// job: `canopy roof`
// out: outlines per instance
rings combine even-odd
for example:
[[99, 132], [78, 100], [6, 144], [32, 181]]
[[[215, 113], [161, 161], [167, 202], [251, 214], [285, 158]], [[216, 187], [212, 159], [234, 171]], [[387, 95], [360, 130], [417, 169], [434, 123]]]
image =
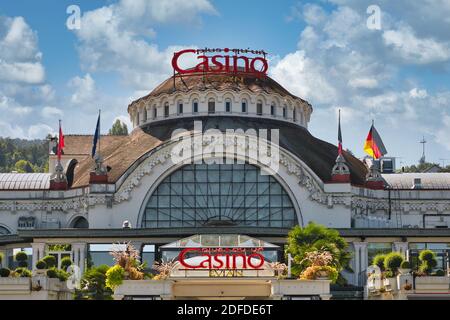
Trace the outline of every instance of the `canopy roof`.
[[184, 238], [163, 246], [162, 245], [161, 249], [173, 249], [196, 248], [265, 248], [270, 248], [274, 249], [279, 248], [278, 246], [267, 242], [244, 235], [234, 234], [198, 234], [190, 237]]

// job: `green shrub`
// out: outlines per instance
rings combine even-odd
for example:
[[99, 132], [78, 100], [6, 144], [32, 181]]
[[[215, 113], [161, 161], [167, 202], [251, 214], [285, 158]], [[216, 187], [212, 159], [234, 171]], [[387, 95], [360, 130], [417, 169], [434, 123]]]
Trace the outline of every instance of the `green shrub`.
[[57, 278], [61, 281], [67, 281], [68, 277], [69, 279], [69, 274], [65, 271], [60, 269], [56, 269], [58, 270], [55, 270], [56, 274], [56, 278]]
[[445, 274], [444, 270], [440, 269], [435, 272], [435, 276], [442, 276], [440, 277], [445, 276]]
[[57, 278], [57, 274], [56, 269], [52, 268], [53, 269], [48, 269], [46, 273], [47, 277], [50, 278]]
[[10, 273], [11, 273], [10, 269], [6, 268], [0, 268], [0, 277], [9, 277]]
[[65, 271], [67, 271], [67, 268], [73, 264], [72, 259], [71, 261], [70, 257], [66, 257], [61, 260], [61, 269]]
[[27, 277], [31, 277], [32, 275], [31, 271], [26, 268], [20, 267], [15, 269], [15, 273], [19, 275], [19, 276], [23, 278]]
[[385, 256], [384, 262], [384, 266], [385, 270], [391, 270], [394, 274], [394, 275], [398, 273], [398, 269], [401, 265], [404, 259], [402, 255], [400, 253], [396, 252], [391, 252]]
[[429, 250], [422, 250], [419, 255], [419, 259], [421, 262], [419, 269], [420, 271], [429, 275], [432, 271], [435, 266], [436, 268], [437, 262], [436, 255], [433, 251]]
[[384, 262], [386, 255], [382, 254], [378, 254], [374, 257], [372, 265], [379, 267], [381, 271], [383, 271], [385, 270], [384, 266]]
[[113, 290], [122, 283], [125, 276], [125, 272], [124, 268], [119, 265], [116, 265], [112, 267], [106, 272], [106, 286], [112, 289]]
[[405, 269], [410, 269], [411, 267], [410, 262], [405, 260], [405, 261], [402, 262], [400, 266], [400, 268]]
[[0, 253], [0, 266], [2, 262], [4, 258], [4, 257], [3, 253]]
[[41, 259], [46, 263], [46, 264], [48, 268], [52, 268], [56, 266], [56, 259], [55, 257], [51, 255], [48, 255]]
[[28, 268], [28, 262], [26, 261], [19, 261], [18, 264], [19, 267], [24, 268]]
[[39, 270], [47, 269], [47, 265], [45, 261], [41, 260], [39, 260], [36, 264], [36, 268]]
[[28, 257], [28, 256], [24, 251], [21, 251], [17, 252], [15, 256], [15, 260], [19, 262], [23, 261], [27, 261]]
[[386, 278], [390, 278], [395, 277], [395, 273], [391, 270], [388, 270], [384, 272], [385, 279]]

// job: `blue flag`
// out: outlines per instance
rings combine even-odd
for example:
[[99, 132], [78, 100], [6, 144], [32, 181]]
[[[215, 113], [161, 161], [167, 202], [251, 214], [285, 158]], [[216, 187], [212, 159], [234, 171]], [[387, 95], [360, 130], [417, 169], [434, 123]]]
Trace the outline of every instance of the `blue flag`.
[[92, 153], [92, 157], [94, 157], [96, 155], [97, 143], [100, 138], [100, 112], [98, 118], [98, 119], [95, 132], [93, 139]]

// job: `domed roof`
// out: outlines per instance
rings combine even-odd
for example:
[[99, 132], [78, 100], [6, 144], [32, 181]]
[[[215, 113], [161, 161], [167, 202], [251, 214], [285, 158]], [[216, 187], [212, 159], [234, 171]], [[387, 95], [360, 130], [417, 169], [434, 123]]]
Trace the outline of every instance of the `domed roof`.
[[192, 91], [205, 91], [210, 89], [222, 91], [233, 91], [238, 92], [243, 90], [247, 90], [256, 94], [260, 93], [271, 94], [277, 94], [299, 100], [311, 106], [308, 102], [292, 94], [284, 88], [277, 82], [268, 76], [259, 77], [255, 75], [245, 74], [239, 73], [238, 75], [228, 74], [211, 74], [182, 76], [178, 74], [167, 79], [158, 86], [149, 94], [132, 102], [130, 105], [151, 97], [157, 97], [164, 94], [184, 93], [188, 93]]

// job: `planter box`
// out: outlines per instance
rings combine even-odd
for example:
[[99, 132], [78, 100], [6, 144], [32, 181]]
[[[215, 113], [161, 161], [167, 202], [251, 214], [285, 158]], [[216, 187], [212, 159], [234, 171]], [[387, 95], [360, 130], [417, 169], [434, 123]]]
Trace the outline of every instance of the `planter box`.
[[28, 293], [31, 291], [31, 279], [29, 278], [18, 278], [8, 277], [6, 278], [0, 278], [0, 295], [12, 295]]
[[325, 299], [331, 297], [330, 292], [330, 280], [292, 280], [285, 279], [281, 280], [272, 280], [272, 296], [306, 296], [317, 295], [322, 297]]
[[114, 296], [117, 296], [117, 298], [123, 298], [123, 296], [164, 296], [171, 295], [172, 287], [172, 281], [168, 280], [124, 280], [123, 283], [114, 290]]
[[447, 276], [441, 276], [443, 277], [435, 276], [425, 276], [423, 277], [416, 277], [415, 280], [415, 286], [416, 292], [419, 291], [443, 291], [447, 292], [449, 291], [450, 283], [450, 278]]

